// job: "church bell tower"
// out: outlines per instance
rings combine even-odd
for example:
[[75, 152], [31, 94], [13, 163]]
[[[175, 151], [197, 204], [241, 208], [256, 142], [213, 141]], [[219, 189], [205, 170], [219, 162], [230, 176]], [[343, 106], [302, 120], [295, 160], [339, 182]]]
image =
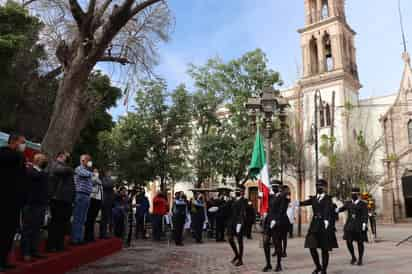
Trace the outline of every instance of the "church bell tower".
[[[356, 57], [355, 38], [356, 32], [347, 24], [345, 9], [345, 0], [304, 0], [305, 6], [305, 26], [298, 31], [301, 36], [302, 59], [303, 65], [303, 74], [298, 84], [302, 89], [305, 132], [309, 132], [313, 124], [315, 105], [313, 100], [315, 93], [320, 93], [322, 103], [318, 115], [318, 124], [320, 125], [319, 136], [333, 133], [338, 146], [346, 147], [354, 133], [352, 124], [345, 115], [344, 108], [349, 105], [357, 105], [360, 86]], [[331, 109], [334, 104], [335, 108]]]

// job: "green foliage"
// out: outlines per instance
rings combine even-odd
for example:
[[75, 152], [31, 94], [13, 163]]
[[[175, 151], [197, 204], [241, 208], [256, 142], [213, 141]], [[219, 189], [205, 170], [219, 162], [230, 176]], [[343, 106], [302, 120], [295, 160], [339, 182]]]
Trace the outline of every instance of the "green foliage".
[[[250, 96], [259, 95], [265, 86], [273, 86], [282, 84], [279, 73], [269, 69], [267, 65], [268, 61], [266, 55], [258, 49], [247, 53], [239, 58], [226, 63], [218, 58], [211, 59], [203, 66], [191, 66], [189, 72], [194, 80], [197, 89], [194, 95], [194, 103], [197, 138], [198, 145], [196, 154], [195, 169], [198, 186], [208, 181], [215, 182], [220, 178], [223, 182], [228, 177], [235, 178], [236, 183], [240, 183], [246, 177], [247, 169], [251, 156], [255, 131], [250, 125], [250, 119], [245, 104]], [[275, 161], [272, 160], [273, 170], [279, 170], [278, 166], [279, 160], [278, 154], [273, 153]], [[214, 145], [203, 145], [209, 141]], [[279, 144], [279, 139], [274, 139], [275, 143]]]
[[164, 80], [143, 81], [136, 95], [136, 104], [135, 111], [122, 118], [113, 130], [100, 135], [100, 149], [107, 152], [106, 157], [111, 157], [120, 176], [128, 181], [142, 184], [146, 181], [159, 177], [163, 187], [170, 181], [175, 181], [183, 178], [188, 174], [189, 148], [191, 137], [192, 105], [192, 99], [183, 84], [169, 94]]

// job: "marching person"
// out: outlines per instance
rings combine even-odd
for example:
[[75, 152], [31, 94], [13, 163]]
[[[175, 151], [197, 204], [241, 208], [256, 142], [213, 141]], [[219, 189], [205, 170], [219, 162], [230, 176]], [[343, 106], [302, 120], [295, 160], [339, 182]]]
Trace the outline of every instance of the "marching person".
[[163, 216], [169, 213], [169, 206], [167, 200], [161, 191], [159, 191], [153, 200], [153, 204], [152, 225], [152, 236], [154, 241], [159, 241], [161, 240], [161, 236], [163, 224], [162, 225]]
[[175, 199], [172, 210], [172, 216], [174, 232], [174, 239], [177, 246], [183, 246], [183, 234], [184, 226], [186, 222], [188, 214], [188, 206], [186, 201], [184, 198], [184, 193], [182, 192], [177, 192], [175, 195]]
[[[344, 228], [344, 240], [346, 240], [347, 246], [348, 249], [352, 258], [350, 263], [353, 265], [357, 263], [360, 267], [363, 263], [364, 247], [364, 242], [368, 241], [367, 235], [368, 213], [368, 208], [366, 203], [360, 199], [360, 190], [357, 186], [352, 189], [352, 200], [346, 203], [341, 207], [336, 210], [337, 214], [348, 210], [348, 216]], [[358, 247], [358, 251], [359, 255], [358, 260], [356, 258], [353, 243], [356, 240]]]
[[[298, 203], [301, 206], [311, 206], [313, 211], [313, 215], [305, 242], [305, 248], [309, 248], [314, 263], [316, 268], [311, 274], [326, 274], [329, 262], [329, 252], [334, 248], [338, 248], [338, 245], [334, 229], [331, 225], [334, 221], [334, 215], [331, 198], [326, 192], [327, 185], [327, 181], [323, 179], [319, 179], [316, 185], [317, 191], [317, 195], [311, 197], [307, 200]], [[322, 265], [321, 263], [317, 249], [321, 249], [322, 255]]]
[[225, 225], [226, 217], [226, 204], [225, 197], [224, 195], [220, 195], [220, 196], [216, 203], [218, 210], [216, 213], [216, 242], [224, 242]]
[[252, 228], [256, 221], [256, 211], [251, 201], [248, 201], [248, 204], [246, 212], [246, 219], [245, 232], [246, 236], [248, 239], [252, 239]]
[[[232, 202], [231, 207], [231, 213], [228, 221], [227, 234], [228, 240], [231, 247], [233, 251], [235, 256], [232, 260], [231, 263], [235, 265], [235, 266], [239, 266], [243, 265], [243, 249], [244, 251], [243, 242], [243, 236], [246, 219], [247, 199], [244, 198], [244, 191], [245, 190], [241, 189], [236, 191], [236, 200]], [[238, 248], [235, 242], [234, 237], [236, 237], [238, 244]]]
[[194, 237], [196, 241], [196, 243], [203, 243], [202, 238], [202, 234], [204, 226], [208, 221], [206, 206], [206, 203], [204, 202], [204, 198], [202, 194], [198, 194], [197, 199], [195, 199], [192, 205], [191, 212], [192, 218], [192, 225], [194, 232]]
[[266, 263], [266, 265], [262, 271], [267, 272], [272, 269], [270, 251], [271, 239], [275, 249], [275, 253], [277, 256], [277, 265], [274, 272], [278, 272], [282, 271], [281, 261], [282, 259], [282, 241], [287, 235], [289, 228], [289, 222], [288, 217], [286, 213], [290, 200], [287, 192], [280, 192], [280, 186], [281, 182], [275, 179], [272, 183], [272, 189], [273, 193], [270, 198], [269, 205], [268, 213], [264, 221], [264, 248]]

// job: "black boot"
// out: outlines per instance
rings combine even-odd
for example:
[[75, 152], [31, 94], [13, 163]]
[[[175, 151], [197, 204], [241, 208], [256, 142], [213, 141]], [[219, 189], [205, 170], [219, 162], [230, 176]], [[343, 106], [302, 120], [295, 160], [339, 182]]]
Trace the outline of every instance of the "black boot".
[[278, 264], [276, 267], [275, 272], [281, 272], [282, 271], [282, 267], [281, 264]]
[[352, 265], [356, 264], [357, 260], [356, 257], [352, 257], [350, 264]]
[[268, 271], [272, 270], [272, 266], [271, 265], [267, 265], [263, 268], [262, 272], [270, 272]]
[[363, 259], [361, 258], [359, 258], [357, 265], [360, 266], [364, 265], [363, 264]]

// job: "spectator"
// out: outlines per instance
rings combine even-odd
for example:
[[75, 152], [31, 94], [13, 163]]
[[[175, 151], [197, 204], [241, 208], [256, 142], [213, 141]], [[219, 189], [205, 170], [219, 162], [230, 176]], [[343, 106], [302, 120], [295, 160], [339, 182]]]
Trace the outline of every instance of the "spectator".
[[14, 237], [19, 224], [19, 216], [24, 196], [25, 169], [25, 159], [23, 153], [25, 149], [25, 136], [13, 134], [9, 136], [8, 142], [8, 146], [0, 148], [0, 173], [2, 177], [2, 188], [0, 194], [0, 215], [3, 221], [0, 227], [0, 273], [16, 267], [8, 263], [8, 254], [11, 250]]
[[164, 195], [159, 191], [153, 200], [153, 207], [152, 226], [153, 240], [158, 241], [160, 241], [161, 237], [163, 216], [167, 214], [169, 210], [168, 202], [167, 201]]
[[27, 171], [27, 187], [28, 193], [22, 216], [23, 224], [21, 245], [23, 256], [25, 262], [30, 262], [32, 258], [39, 259], [46, 258], [46, 256], [39, 254], [38, 246], [39, 246], [41, 234], [41, 228], [44, 222], [46, 209], [48, 205], [48, 175], [45, 171], [47, 164], [47, 157], [43, 154], [35, 154], [33, 162], [33, 166], [29, 167]]
[[103, 193], [103, 197], [101, 217], [100, 226], [100, 238], [103, 239], [107, 239], [108, 237], [107, 233], [109, 224], [111, 228], [112, 220], [112, 211], [114, 200], [114, 183], [111, 177], [111, 172], [107, 171], [104, 175], [102, 179]]
[[102, 205], [103, 193], [103, 189], [102, 182], [99, 176], [99, 172], [96, 167], [93, 171], [92, 184], [93, 182], [93, 189], [91, 194], [90, 205], [88, 210], [87, 217], [85, 225], [85, 242], [91, 242], [95, 241], [95, 227], [96, 219], [100, 210]]
[[82, 155], [80, 158], [80, 165], [75, 170], [75, 176], [74, 174], [76, 190], [74, 207], [73, 214], [72, 232], [72, 236], [71, 240], [73, 245], [79, 245], [84, 243], [83, 232], [84, 225], [86, 221], [87, 216], [90, 203], [90, 195], [93, 189], [93, 185], [92, 181], [93, 173], [91, 170], [92, 166], [91, 156], [87, 155]]
[[146, 239], [146, 234], [145, 225], [149, 211], [150, 204], [148, 199], [145, 195], [145, 191], [144, 188], [141, 188], [138, 193], [136, 197], [136, 211], [135, 215], [136, 221], [136, 229], [135, 236], [137, 240], [139, 236], [139, 233], [141, 233], [143, 239]]
[[118, 192], [115, 196], [114, 202], [113, 213], [112, 211], [113, 219], [114, 233], [116, 237], [121, 238], [123, 239], [124, 237], [126, 226], [127, 215], [128, 209], [128, 202], [127, 191], [126, 187], [121, 187]]
[[73, 179], [74, 170], [66, 164], [69, 162], [70, 154], [66, 152], [59, 152], [56, 157], [56, 160], [51, 163], [48, 169], [50, 178], [49, 179], [49, 191], [50, 203], [49, 203], [51, 218], [48, 228], [48, 233], [47, 250], [50, 252], [57, 252], [64, 251], [64, 238], [69, 226], [73, 208], [72, 207], [75, 195], [75, 185]]

